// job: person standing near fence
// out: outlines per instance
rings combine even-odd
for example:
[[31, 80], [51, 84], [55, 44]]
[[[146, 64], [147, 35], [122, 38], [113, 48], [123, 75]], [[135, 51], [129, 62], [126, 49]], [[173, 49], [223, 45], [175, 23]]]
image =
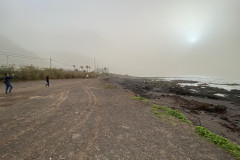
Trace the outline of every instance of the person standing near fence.
[[[11, 81], [11, 79], [13, 79], [14, 78], [14, 74], [12, 74], [12, 76], [9, 76], [9, 74], [7, 73], [4, 79], [4, 81], [6, 86], [6, 92], [4, 93], [8, 94], [11, 93], [12, 90], [13, 88], [13, 86], [11, 85], [10, 81]], [[9, 89], [9, 92], [8, 89]], [[10, 88], [10, 89], [9, 89]]]
[[47, 84], [44, 86], [48, 86], [49, 88], [49, 76], [47, 74], [46, 79]]

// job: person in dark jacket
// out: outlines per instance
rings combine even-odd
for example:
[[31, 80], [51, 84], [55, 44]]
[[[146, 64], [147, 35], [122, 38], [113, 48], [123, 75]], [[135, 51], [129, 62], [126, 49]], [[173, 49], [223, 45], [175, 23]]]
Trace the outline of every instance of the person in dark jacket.
[[[12, 76], [9, 76], [9, 74], [6, 74], [4, 81], [5, 81], [5, 85], [6, 85], [6, 94], [11, 93], [12, 90], [13, 88], [13, 86], [11, 85], [10, 81], [11, 81], [11, 79], [13, 79], [14, 78], [14, 74], [12, 74]], [[8, 92], [8, 89], [9, 89], [9, 92]], [[10, 88], [10, 89], [9, 89]]]
[[47, 84], [44, 86], [48, 86], [49, 88], [49, 76], [47, 74], [46, 79]]

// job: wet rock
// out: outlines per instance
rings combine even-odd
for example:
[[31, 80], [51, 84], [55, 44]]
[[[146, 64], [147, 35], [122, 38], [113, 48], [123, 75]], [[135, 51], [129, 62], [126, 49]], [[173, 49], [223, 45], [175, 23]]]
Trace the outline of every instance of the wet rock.
[[191, 113], [198, 114], [199, 114], [199, 112], [195, 110], [191, 110]]
[[227, 107], [226, 107], [222, 105], [214, 106], [215, 105], [211, 105], [205, 109], [207, 111], [217, 113], [222, 113], [226, 112]]
[[223, 116], [220, 117], [222, 120], [229, 121], [227, 117], [225, 116]]
[[193, 125], [197, 126], [201, 126], [202, 124], [200, 119], [198, 118], [191, 118], [191, 123], [192, 121]]
[[157, 87], [156, 87], [151, 90], [154, 92], [161, 92], [162, 89]]

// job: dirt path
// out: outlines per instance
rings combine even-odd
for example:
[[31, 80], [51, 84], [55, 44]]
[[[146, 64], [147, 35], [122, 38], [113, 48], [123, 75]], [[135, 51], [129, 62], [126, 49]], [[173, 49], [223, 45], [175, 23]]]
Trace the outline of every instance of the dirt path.
[[157, 118], [151, 113], [150, 109], [151, 105], [147, 103], [131, 99], [132, 93], [124, 89], [112, 87], [99, 79], [93, 79], [89, 80], [61, 80], [51, 81], [50, 88], [44, 87], [44, 82], [39, 81], [14, 84], [13, 95], [7, 95], [3, 94], [3, 86], [0, 86], [0, 159], [7, 159], [11, 160], [18, 159], [38, 159], [42, 160], [57, 159], [142, 159], [184, 159], [215, 159], [235, 159], [222, 149], [214, 145], [209, 143], [194, 133], [192, 126], [181, 123], [171, 123]]

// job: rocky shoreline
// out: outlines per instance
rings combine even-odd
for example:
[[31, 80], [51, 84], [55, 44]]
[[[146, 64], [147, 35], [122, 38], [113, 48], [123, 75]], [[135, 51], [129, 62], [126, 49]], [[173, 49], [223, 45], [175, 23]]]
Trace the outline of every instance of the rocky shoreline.
[[116, 76], [116, 75], [108, 78], [107, 80], [113, 84], [128, 89], [132, 91], [138, 96], [148, 98], [151, 102], [155, 104], [167, 106], [176, 109], [180, 110], [194, 125], [199, 125], [207, 128], [213, 132], [229, 139], [236, 143], [240, 144], [240, 90], [228, 90], [212, 87], [206, 85], [194, 86], [182, 86], [178, 83], [198, 83], [195, 81], [173, 80], [171, 81], [162, 80], [151, 78], [141, 78], [126, 76]]

